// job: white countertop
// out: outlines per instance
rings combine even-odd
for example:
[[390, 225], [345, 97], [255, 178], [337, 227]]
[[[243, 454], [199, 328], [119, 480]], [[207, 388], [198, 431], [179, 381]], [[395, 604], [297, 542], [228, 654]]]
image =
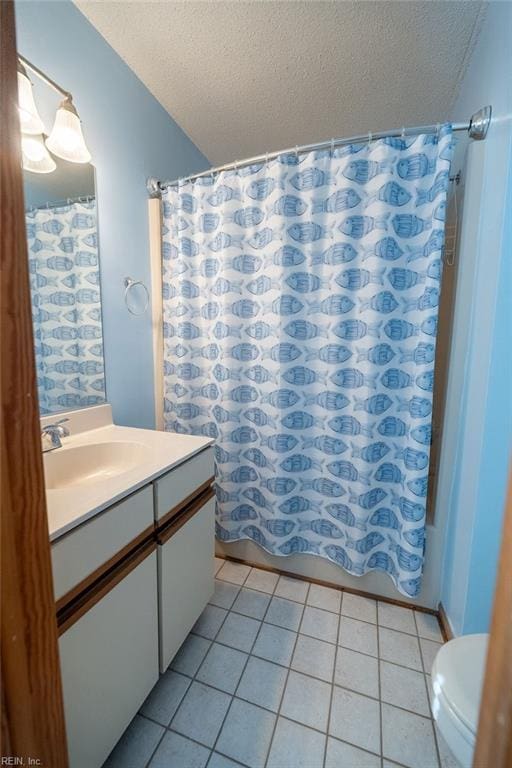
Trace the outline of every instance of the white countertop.
[[[71, 435], [62, 439], [62, 447], [54, 450], [59, 453], [84, 445], [118, 442], [131, 442], [141, 444], [144, 448], [143, 459], [133, 468], [114, 476], [85, 484], [56, 489], [47, 489], [46, 493], [50, 540], [55, 540], [81, 523], [145, 485], [202, 450], [213, 442], [210, 438], [143, 429], [117, 426], [111, 423], [110, 406], [102, 406], [94, 412], [91, 422], [96, 428], [88, 429], [84, 421], [84, 411], [56, 414], [52, 417], [45, 417], [43, 423], [51, 423], [65, 416], [69, 418]], [[72, 430], [74, 420], [79, 431]], [[49, 454], [43, 454], [47, 462]], [[97, 412], [102, 409], [99, 419]]]

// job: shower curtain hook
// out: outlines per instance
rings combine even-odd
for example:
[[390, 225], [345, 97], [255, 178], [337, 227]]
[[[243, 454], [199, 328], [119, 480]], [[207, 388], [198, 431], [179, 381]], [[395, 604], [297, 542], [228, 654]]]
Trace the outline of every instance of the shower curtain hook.
[[405, 126], [402, 126], [401, 134], [401, 138], [404, 139], [405, 137]]
[[295, 156], [297, 160], [298, 158], [298, 153], [299, 155], [298, 149], [298, 145], [296, 145], [295, 150]]
[[265, 168], [269, 167], [268, 166], [269, 157], [269, 153], [268, 150], [265, 154]]
[[437, 123], [436, 128], [436, 137], [439, 139], [441, 124], [439, 123]]
[[330, 150], [331, 156], [333, 156], [334, 150], [334, 137], [331, 138]]
[[369, 151], [371, 149], [372, 137], [372, 133], [370, 130], [368, 133], [368, 147]]

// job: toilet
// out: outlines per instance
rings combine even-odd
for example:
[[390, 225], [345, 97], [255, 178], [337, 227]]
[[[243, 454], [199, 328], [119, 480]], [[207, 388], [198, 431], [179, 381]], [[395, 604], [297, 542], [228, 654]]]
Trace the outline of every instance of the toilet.
[[463, 768], [471, 768], [476, 735], [488, 640], [489, 634], [473, 634], [459, 637], [443, 645], [437, 654], [432, 667], [433, 715], [439, 729], [448, 746]]

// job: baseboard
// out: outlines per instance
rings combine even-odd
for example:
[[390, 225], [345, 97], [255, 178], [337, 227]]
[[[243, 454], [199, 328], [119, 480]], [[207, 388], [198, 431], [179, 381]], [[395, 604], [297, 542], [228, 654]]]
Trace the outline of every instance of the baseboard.
[[288, 571], [264, 564], [259, 563], [243, 558], [239, 558], [227, 555], [223, 553], [216, 553], [217, 558], [239, 563], [281, 575], [291, 578], [298, 579], [322, 586], [328, 587], [338, 591], [353, 594], [383, 602], [436, 616], [440, 622], [443, 633], [445, 632], [439, 611], [424, 607], [411, 604], [397, 599], [381, 596], [367, 591], [354, 589], [350, 587], [342, 587], [335, 583], [306, 576], [300, 576], [296, 573]]
[[454, 639], [454, 634], [444, 607], [440, 601], [438, 608], [438, 617], [440, 624], [442, 633], [445, 640], [447, 642]]

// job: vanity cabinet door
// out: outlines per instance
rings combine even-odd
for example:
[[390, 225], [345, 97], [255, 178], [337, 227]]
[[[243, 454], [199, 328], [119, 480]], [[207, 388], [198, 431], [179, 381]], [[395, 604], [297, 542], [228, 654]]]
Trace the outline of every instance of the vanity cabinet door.
[[214, 590], [214, 499], [210, 493], [210, 498], [202, 504], [182, 526], [165, 541], [165, 533], [161, 535], [158, 551], [160, 630], [160, 672], [164, 672], [208, 602]]
[[98, 602], [61, 635], [59, 643], [70, 768], [100, 768], [158, 679], [157, 555], [155, 550], [132, 570]]

